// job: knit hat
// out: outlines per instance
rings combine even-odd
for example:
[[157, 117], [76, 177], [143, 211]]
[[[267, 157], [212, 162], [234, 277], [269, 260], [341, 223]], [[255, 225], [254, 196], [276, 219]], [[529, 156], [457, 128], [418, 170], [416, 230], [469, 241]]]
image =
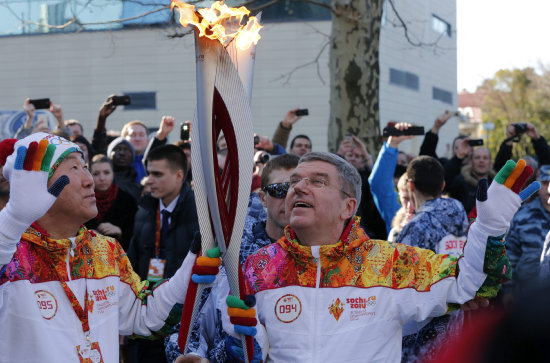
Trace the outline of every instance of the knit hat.
[[48, 140], [49, 144], [54, 144], [56, 148], [50, 164], [49, 178], [52, 176], [59, 165], [64, 159], [68, 155], [73, 152], [80, 152], [83, 156], [83, 153], [77, 145], [59, 136], [41, 132], [37, 133], [34, 133], [18, 141], [14, 145], [15, 152], [8, 156], [3, 171], [4, 176], [9, 182], [11, 173], [13, 168], [17, 154], [16, 150], [21, 146], [29, 147], [29, 145], [33, 142], [39, 143], [43, 139]]
[[135, 159], [135, 152], [133, 147], [130, 142], [126, 139], [124, 137], [120, 136], [111, 141], [112, 142], [108, 145], [107, 152], [107, 157], [111, 158], [110, 155], [114, 148], [120, 144], [123, 143], [129, 146], [132, 152], [132, 159]]
[[538, 180], [541, 181], [550, 181], [550, 165], [542, 165], [540, 168], [540, 174]]

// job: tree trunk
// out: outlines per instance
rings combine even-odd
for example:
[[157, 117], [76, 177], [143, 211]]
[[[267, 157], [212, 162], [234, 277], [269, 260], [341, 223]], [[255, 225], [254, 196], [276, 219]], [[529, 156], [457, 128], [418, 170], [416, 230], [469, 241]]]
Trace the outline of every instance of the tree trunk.
[[330, 101], [331, 111], [328, 132], [328, 149], [333, 152], [337, 151], [339, 144], [345, 135], [350, 134], [358, 136], [364, 143], [370, 153], [376, 157], [381, 145], [379, 121], [379, 45], [383, 0], [331, 0], [333, 12], [331, 40], [329, 58], [330, 80]]

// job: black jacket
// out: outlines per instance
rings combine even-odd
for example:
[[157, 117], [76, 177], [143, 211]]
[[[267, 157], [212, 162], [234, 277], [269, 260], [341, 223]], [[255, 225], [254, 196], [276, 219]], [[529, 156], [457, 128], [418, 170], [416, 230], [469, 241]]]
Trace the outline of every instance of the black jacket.
[[137, 206], [136, 202], [132, 196], [121, 189], [119, 189], [116, 197], [111, 207], [104, 216], [102, 221], [98, 221], [96, 217], [84, 224], [89, 229], [97, 229], [97, 227], [100, 223], [107, 222], [117, 226], [121, 228], [122, 234], [117, 239], [125, 251], [127, 252], [132, 235], [134, 224], [134, 218], [137, 210]]
[[[550, 164], [550, 147], [544, 137], [541, 136], [538, 140], [531, 139], [532, 145], [536, 154], [538, 160], [539, 166], [543, 165]], [[505, 141], [503, 141], [496, 156], [494, 161], [493, 168], [497, 172], [503, 167], [507, 160], [512, 159], [512, 153], [513, 145], [507, 145]]]
[[[199, 230], [198, 220], [195, 203], [194, 195], [188, 184], [185, 182], [182, 188], [175, 208], [173, 212], [167, 236], [164, 247], [166, 252], [165, 278], [172, 277], [182, 263], [188, 252], [194, 237], [195, 232]], [[156, 217], [159, 206], [159, 200], [146, 194], [140, 201], [135, 218], [133, 236], [128, 251], [128, 256], [135, 271], [138, 273], [142, 280], [146, 280], [150, 260], [155, 254]]]
[[362, 193], [361, 200], [356, 213], [361, 218], [360, 225], [367, 233], [370, 238], [385, 240], [387, 239], [387, 234], [386, 225], [375, 204], [373, 198], [368, 180], [371, 171], [365, 168], [364, 169], [358, 170], [362, 180], [362, 188], [361, 186]]

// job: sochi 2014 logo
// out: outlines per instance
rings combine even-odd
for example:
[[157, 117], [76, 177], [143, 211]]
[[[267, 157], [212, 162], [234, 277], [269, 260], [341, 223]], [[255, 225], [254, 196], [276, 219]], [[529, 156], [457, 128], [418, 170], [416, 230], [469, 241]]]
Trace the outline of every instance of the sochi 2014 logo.
[[332, 301], [332, 303], [329, 307], [329, 314], [333, 315], [334, 318], [338, 321], [344, 311], [344, 305], [338, 297], [337, 299]]

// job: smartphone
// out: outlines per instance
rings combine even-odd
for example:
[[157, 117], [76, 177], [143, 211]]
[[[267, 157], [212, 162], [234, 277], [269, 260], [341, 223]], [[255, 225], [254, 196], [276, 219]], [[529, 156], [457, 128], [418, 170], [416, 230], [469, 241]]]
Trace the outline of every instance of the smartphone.
[[49, 109], [50, 107], [50, 103], [51, 103], [49, 98], [45, 98], [41, 99], [31, 99], [29, 102], [34, 105], [35, 109]]
[[394, 127], [385, 127], [383, 130], [383, 135], [384, 137], [395, 136], [406, 136], [413, 135], [417, 136], [424, 135], [425, 131], [423, 126], [412, 126], [405, 130], [399, 130]]
[[123, 106], [131, 105], [131, 100], [130, 96], [114, 96], [112, 97], [113, 103], [113, 105], [117, 106], [120, 105], [125, 105]]
[[469, 141], [468, 139], [468, 144], [473, 147], [474, 146], [482, 146], [484, 143], [483, 139], [470, 139]]
[[309, 113], [308, 109], [299, 109], [295, 111], [295, 115], [298, 116], [305, 116], [309, 115]]
[[190, 136], [190, 127], [189, 123], [185, 122], [183, 123], [181, 123], [180, 135], [180, 139], [184, 141], [185, 141], [189, 140]]
[[254, 138], [254, 146], [258, 145], [260, 141], [260, 137], [257, 135], [255, 135]]

